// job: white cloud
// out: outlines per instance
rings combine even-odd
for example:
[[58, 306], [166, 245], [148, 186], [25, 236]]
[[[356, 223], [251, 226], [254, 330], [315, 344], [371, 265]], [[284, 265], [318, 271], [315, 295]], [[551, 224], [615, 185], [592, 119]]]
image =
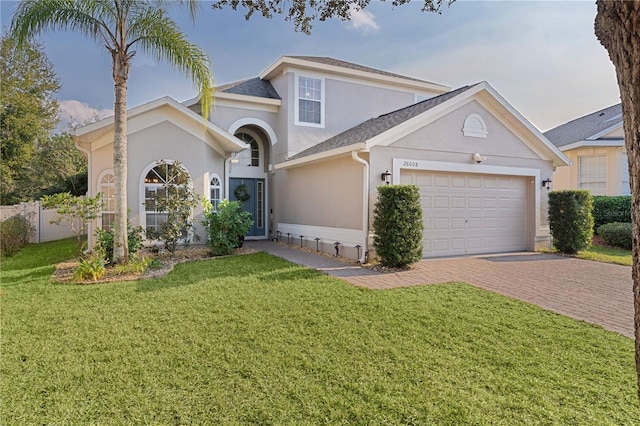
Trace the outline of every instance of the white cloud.
[[73, 126], [89, 123], [113, 114], [113, 109], [97, 109], [92, 107], [85, 103], [75, 100], [63, 100], [59, 102], [58, 117], [60, 121], [58, 128], [63, 129]]
[[352, 28], [356, 29], [360, 29], [365, 32], [371, 30], [375, 31], [379, 29], [379, 25], [377, 24], [375, 16], [370, 12], [360, 9], [356, 6], [350, 4], [350, 10], [351, 24]]

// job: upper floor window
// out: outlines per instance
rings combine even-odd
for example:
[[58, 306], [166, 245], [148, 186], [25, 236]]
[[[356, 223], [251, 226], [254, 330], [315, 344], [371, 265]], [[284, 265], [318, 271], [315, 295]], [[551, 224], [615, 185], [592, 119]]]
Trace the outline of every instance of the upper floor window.
[[323, 79], [302, 76], [298, 76], [296, 89], [297, 95], [297, 99], [296, 124], [307, 125], [321, 127], [324, 125], [324, 105], [323, 107], [324, 96]]
[[578, 185], [579, 189], [585, 189], [590, 191], [592, 195], [606, 195], [606, 179], [607, 175], [606, 164], [606, 155], [598, 155], [594, 156], [579, 156]]

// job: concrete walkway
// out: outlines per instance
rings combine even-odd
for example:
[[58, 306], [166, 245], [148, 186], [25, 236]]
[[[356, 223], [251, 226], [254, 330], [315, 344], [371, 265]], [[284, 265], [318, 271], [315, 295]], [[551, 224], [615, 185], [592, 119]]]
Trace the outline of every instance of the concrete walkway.
[[387, 289], [410, 286], [451, 282], [464, 282], [474, 286], [539, 306], [543, 308], [572, 318], [599, 325], [608, 330], [633, 338], [633, 300], [631, 268], [623, 266], [539, 253], [517, 253], [420, 261], [413, 270], [396, 273], [380, 273], [332, 258], [312, 253], [270, 241], [247, 241], [246, 245], [256, 250], [267, 252], [304, 266], [315, 269], [345, 280], [356, 286], [372, 289]]

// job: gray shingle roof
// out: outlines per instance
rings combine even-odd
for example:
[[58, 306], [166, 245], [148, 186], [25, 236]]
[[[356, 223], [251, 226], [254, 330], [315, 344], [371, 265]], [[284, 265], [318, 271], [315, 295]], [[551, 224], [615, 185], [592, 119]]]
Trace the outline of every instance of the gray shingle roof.
[[328, 57], [306, 56], [294, 56], [288, 55], [285, 57], [303, 60], [317, 63], [345, 68], [387, 76], [405, 79], [423, 83], [439, 84], [415, 78], [393, 73], [357, 64]]
[[220, 92], [260, 97], [274, 99], [282, 99], [269, 81], [256, 77], [250, 79], [234, 82], [216, 87], [215, 91]]
[[544, 136], [557, 147], [561, 147], [576, 142], [582, 141], [592, 136], [617, 124], [622, 123], [622, 117], [621, 104], [617, 104], [573, 120], [552, 129], [544, 133]]
[[397, 126], [410, 119], [460, 94], [474, 86], [466, 86], [389, 113], [373, 118], [343, 132], [305, 150], [289, 158], [290, 160], [302, 158], [311, 155], [316, 154], [343, 147], [368, 140], [392, 128]]

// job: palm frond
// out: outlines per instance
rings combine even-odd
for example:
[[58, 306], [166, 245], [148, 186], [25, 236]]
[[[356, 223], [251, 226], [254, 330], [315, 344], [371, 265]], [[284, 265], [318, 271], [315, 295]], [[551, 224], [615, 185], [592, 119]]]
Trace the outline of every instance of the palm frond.
[[90, 38], [101, 41], [108, 37], [108, 32], [104, 32], [106, 28], [96, 19], [94, 11], [97, 2], [91, 1], [83, 2], [81, 7], [72, 0], [26, 0], [18, 4], [16, 11], [12, 20], [10, 32], [19, 45], [32, 38], [48, 30], [75, 30]]
[[148, 54], [158, 61], [163, 61], [175, 67], [189, 77], [197, 87], [201, 96], [202, 114], [204, 118], [208, 117], [213, 95], [213, 77], [211, 69], [211, 61], [206, 52], [196, 45], [188, 41], [184, 33], [180, 31], [176, 22], [168, 16], [165, 10], [150, 6], [144, 13], [140, 13], [128, 29], [129, 46], [136, 45], [142, 51]]

